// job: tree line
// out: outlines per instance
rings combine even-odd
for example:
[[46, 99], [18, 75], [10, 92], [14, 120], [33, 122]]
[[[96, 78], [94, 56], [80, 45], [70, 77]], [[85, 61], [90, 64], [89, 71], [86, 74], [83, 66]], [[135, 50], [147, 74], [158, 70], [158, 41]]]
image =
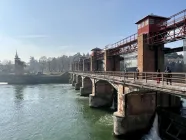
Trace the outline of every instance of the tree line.
[[[34, 73], [34, 74], [39, 72], [43, 73], [62, 72], [69, 71], [71, 67], [71, 63], [74, 61], [76, 61], [82, 56], [88, 57], [91, 56], [87, 53], [86, 55], [84, 54], [77, 53], [77, 54], [70, 56], [62, 55], [64, 56], [56, 57], [49, 57], [43, 56], [39, 59], [35, 59], [34, 57], [30, 57], [30, 59], [28, 63], [27, 64], [26, 62], [25, 73]], [[173, 53], [169, 54], [166, 54], [165, 57], [165, 67], [168, 66], [169, 66], [172, 72], [186, 72], [185, 66], [184, 64], [183, 57], [182, 53], [180, 56], [178, 53]], [[14, 64], [13, 62], [9, 60], [5, 60], [5, 61], [0, 62], [0, 72], [11, 73], [15, 72], [14, 71]]]
[[[29, 61], [26, 65], [24, 69], [25, 71], [25, 73], [31, 73], [35, 74], [39, 72], [44, 73], [61, 72], [69, 71], [71, 66], [71, 64], [73, 61], [77, 61], [82, 56], [89, 57], [89, 53], [85, 54], [87, 55], [78, 53], [77, 54], [70, 56], [62, 55], [64, 56], [56, 57], [50, 57], [42, 56], [41, 58], [37, 59], [36, 59], [32, 56], [31, 56]], [[4, 60], [6, 61], [0, 62], [0, 71], [2, 72], [9, 73], [13, 73], [14, 71], [14, 62], [13, 62], [9, 60]]]

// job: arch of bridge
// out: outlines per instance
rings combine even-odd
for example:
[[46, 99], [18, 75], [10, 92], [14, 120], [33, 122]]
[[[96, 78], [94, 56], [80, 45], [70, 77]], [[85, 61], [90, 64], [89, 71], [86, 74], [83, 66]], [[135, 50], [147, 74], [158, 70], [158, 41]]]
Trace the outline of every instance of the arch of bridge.
[[95, 84], [101, 81], [104, 81], [108, 83], [118, 91], [118, 84], [105, 80], [101, 80], [97, 79], [95, 80]]
[[81, 75], [77, 75], [78, 81], [82, 80], [82, 76]]
[[89, 77], [84, 77], [82, 76], [83, 83], [84, 82], [90, 82], [92, 86], [93, 83], [93, 80]]
[[101, 88], [102, 89], [106, 90], [104, 91], [107, 92], [109, 93], [113, 88], [117, 90], [115, 91], [118, 91], [118, 89], [115, 85], [114, 87], [113, 84], [108, 81], [104, 80], [96, 80], [95, 82], [95, 86], [98, 87], [99, 91], [101, 86], [104, 86], [104, 88]]

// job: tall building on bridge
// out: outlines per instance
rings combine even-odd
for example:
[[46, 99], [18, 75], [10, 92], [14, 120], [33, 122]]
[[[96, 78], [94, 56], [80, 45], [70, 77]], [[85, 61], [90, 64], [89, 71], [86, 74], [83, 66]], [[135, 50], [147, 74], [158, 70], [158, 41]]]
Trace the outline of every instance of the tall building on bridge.
[[14, 58], [15, 62], [15, 63], [14, 67], [15, 65], [14, 72], [15, 70], [15, 75], [23, 75], [24, 73], [25, 62], [21, 61], [21, 60], [18, 55], [16, 50], [15, 60]]

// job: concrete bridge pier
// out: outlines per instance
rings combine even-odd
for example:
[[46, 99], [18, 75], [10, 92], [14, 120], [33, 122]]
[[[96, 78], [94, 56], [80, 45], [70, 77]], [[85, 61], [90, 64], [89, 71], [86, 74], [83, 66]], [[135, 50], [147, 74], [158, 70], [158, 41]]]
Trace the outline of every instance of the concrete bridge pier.
[[113, 114], [114, 126], [114, 134], [117, 136], [127, 136], [131, 134], [135, 134], [135, 136], [142, 134], [143, 131], [148, 131], [151, 126], [148, 124], [152, 124], [151, 121], [153, 120], [153, 116], [156, 108], [156, 92], [150, 91], [140, 91], [140, 89], [125, 87], [123, 85], [119, 85], [118, 88], [118, 110]]
[[105, 50], [104, 55], [104, 63], [105, 65], [104, 70], [107, 71], [120, 71], [120, 59], [121, 59], [119, 55], [118, 56], [114, 56], [110, 57], [108, 55], [108, 50]]
[[73, 74], [70, 74], [69, 84], [72, 84], [73, 78]]
[[103, 80], [95, 81], [95, 78], [92, 83], [92, 94], [89, 95], [89, 106], [92, 107], [96, 107], [94, 108], [101, 107], [110, 107], [112, 106], [113, 96], [114, 89], [110, 83], [106, 81]]
[[76, 80], [76, 76], [77, 75], [73, 74], [72, 81], [72, 86], [75, 86]]
[[137, 136], [144, 133], [148, 132], [150, 129], [154, 120], [156, 107], [158, 106], [161, 107], [178, 108], [180, 104], [180, 98], [169, 94], [148, 90], [140, 89], [133, 87], [126, 87], [122, 85], [118, 85], [118, 108], [116, 112], [115, 111], [113, 115], [114, 125], [114, 134], [117, 136], [127, 136], [135, 133], [136, 135]]
[[92, 82], [90, 78], [88, 77], [82, 77], [82, 87], [80, 87], [80, 95], [83, 96], [89, 96], [92, 92]]
[[82, 77], [79, 75], [77, 76], [76, 77], [75, 90], [80, 90], [80, 88], [82, 85]]
[[72, 84], [72, 79], [70, 77], [69, 82], [69, 84]]

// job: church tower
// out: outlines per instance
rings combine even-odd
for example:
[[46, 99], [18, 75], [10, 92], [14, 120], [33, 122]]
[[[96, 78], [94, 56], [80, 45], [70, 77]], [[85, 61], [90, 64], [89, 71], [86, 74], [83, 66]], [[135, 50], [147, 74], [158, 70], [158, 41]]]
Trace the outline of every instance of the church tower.
[[15, 67], [17, 65], [20, 60], [19, 56], [18, 58], [17, 50], [16, 53], [14, 60], [15, 58]]
[[15, 60], [15, 75], [23, 75], [24, 73], [24, 62], [21, 61], [17, 53], [17, 50], [16, 53], [14, 60]]

